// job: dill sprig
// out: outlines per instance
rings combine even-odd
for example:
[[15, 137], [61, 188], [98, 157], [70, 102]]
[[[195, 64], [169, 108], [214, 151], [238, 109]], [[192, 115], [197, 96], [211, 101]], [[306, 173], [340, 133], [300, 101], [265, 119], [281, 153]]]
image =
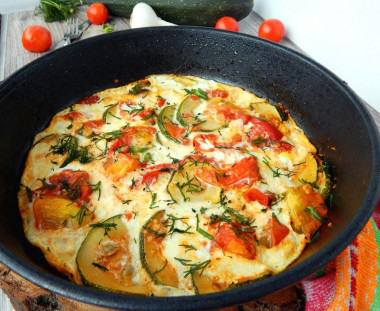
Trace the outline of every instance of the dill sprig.
[[206, 267], [210, 264], [211, 260], [207, 260], [203, 262], [199, 263], [192, 263], [191, 260], [180, 258], [174, 257], [174, 259], [175, 259], [185, 266], [190, 267], [188, 270], [184, 271], [184, 276], [185, 278], [190, 275], [191, 275], [198, 270], [201, 270], [200, 274], [202, 274]]
[[109, 236], [108, 233], [112, 228], [117, 229], [117, 224], [113, 222], [100, 222], [96, 223], [90, 224], [90, 227], [97, 227], [104, 228], [105, 231], [104, 236]]
[[77, 138], [73, 136], [69, 135], [64, 135], [59, 141], [56, 145], [52, 145], [50, 148], [54, 154], [58, 154], [63, 155], [67, 154], [66, 158], [60, 166], [60, 169], [64, 167], [75, 160], [79, 160], [80, 163], [84, 164], [92, 161], [95, 158], [89, 154], [87, 145], [86, 147], [80, 146]]
[[[169, 214], [168, 217], [163, 223], [164, 226], [169, 228], [168, 230], [168, 234], [171, 235], [176, 232], [178, 233], [185, 234], [183, 233], [191, 234], [194, 232], [189, 232], [191, 226], [187, 224], [184, 220], [189, 218], [181, 217], [177, 217], [171, 214]], [[182, 222], [183, 224], [187, 225], [187, 228], [183, 230], [176, 227], [175, 225], [178, 220]]]
[[42, 14], [43, 18], [44, 18], [45, 22], [49, 22], [64, 21], [74, 13], [77, 7], [81, 5], [83, 1], [77, 0], [40, 0], [40, 4], [36, 9], [37, 14]]

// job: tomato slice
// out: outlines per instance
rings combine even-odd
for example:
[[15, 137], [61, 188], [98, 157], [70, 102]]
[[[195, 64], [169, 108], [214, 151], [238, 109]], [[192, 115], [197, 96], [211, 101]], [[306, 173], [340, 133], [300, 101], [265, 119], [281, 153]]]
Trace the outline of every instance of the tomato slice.
[[92, 217], [92, 213], [84, 210], [83, 218], [78, 217], [81, 208], [86, 208], [84, 206], [65, 198], [55, 196], [46, 196], [36, 198], [33, 204], [33, 211], [36, 228], [42, 230], [57, 230], [66, 227], [75, 229], [88, 223]]
[[260, 179], [259, 170], [256, 158], [252, 157], [247, 157], [236, 163], [233, 167], [223, 170], [222, 174], [218, 177], [218, 181], [220, 182], [222, 186], [227, 187], [234, 187], [232, 188], [250, 186], [256, 181]]
[[242, 120], [244, 124], [246, 124], [250, 121], [251, 117], [250, 115], [246, 114], [244, 110], [234, 104], [228, 103], [221, 104], [217, 102], [212, 102], [214, 103], [210, 103], [208, 107], [210, 111], [215, 112], [218, 118], [222, 120], [223, 122], [227, 123], [233, 120], [241, 119]]
[[161, 108], [161, 107], [165, 105], [166, 101], [165, 99], [161, 98], [160, 97], [157, 101], [157, 106]]
[[70, 112], [62, 116], [63, 119], [68, 120], [74, 120], [81, 117], [83, 115], [80, 113], [75, 111], [71, 111], [73, 112]]
[[156, 170], [152, 171], [143, 175], [142, 177], [141, 184], [145, 185], [146, 184], [149, 186], [153, 185], [156, 181], [157, 183], [158, 176], [164, 171], [160, 170]]
[[165, 125], [166, 129], [169, 134], [169, 135], [187, 145], [189, 143], [189, 139], [185, 138], [184, 136], [187, 130], [186, 128], [180, 127], [173, 124], [169, 122], [168, 121]]
[[154, 134], [156, 133], [156, 129], [154, 127], [146, 126], [137, 126], [133, 127], [128, 127], [123, 130], [123, 134], [119, 139], [115, 139], [113, 143], [108, 150], [108, 155], [118, 149], [122, 152], [126, 153], [129, 152], [129, 147], [133, 146], [136, 147], [140, 147], [149, 145], [154, 139]]
[[253, 157], [247, 157], [236, 163], [234, 166], [224, 169], [207, 167], [194, 170], [194, 175], [206, 183], [216, 186], [221, 187], [237, 188], [242, 187], [250, 186], [256, 181], [260, 179], [259, 169], [258, 167], [257, 160]]
[[80, 130], [78, 130], [80, 134], [84, 136], [88, 136], [91, 135], [94, 130], [99, 129], [106, 123], [104, 120], [100, 119], [101, 120], [92, 120], [85, 122]]
[[274, 151], [278, 153], [289, 151], [293, 149], [293, 145], [284, 141], [278, 141], [280, 142], [276, 142], [273, 146]]
[[193, 140], [193, 144], [195, 148], [195, 150], [200, 152], [211, 151], [216, 150], [213, 148], [216, 144], [216, 142], [218, 138], [217, 135], [213, 134], [200, 134], [196, 136], [195, 136]]
[[96, 95], [92, 95], [94, 96], [86, 96], [82, 98], [82, 99], [77, 102], [77, 104], [87, 104], [91, 105], [97, 103], [100, 99], [100, 97]]
[[270, 197], [262, 192], [255, 188], [252, 188], [250, 189], [244, 193], [244, 198], [247, 202], [251, 202], [256, 201], [260, 203], [262, 205], [269, 207], [269, 205]]
[[248, 133], [248, 137], [250, 141], [253, 141], [259, 139], [265, 139], [270, 142], [271, 141], [279, 141], [282, 139], [283, 135], [277, 128], [267, 121], [257, 118], [253, 118], [253, 117], [249, 120], [252, 125]]
[[92, 193], [92, 189], [88, 182], [89, 178], [89, 174], [84, 171], [75, 171], [68, 169], [53, 175], [49, 177], [48, 181], [50, 186], [43, 188], [41, 194], [42, 196], [47, 195], [51, 196], [64, 197], [69, 199], [73, 201], [82, 201], [89, 202], [89, 197]]
[[139, 168], [141, 164], [136, 158], [131, 155], [127, 155], [123, 153], [119, 153], [115, 156], [109, 156], [103, 166], [106, 170], [112, 177], [113, 181], [118, 181], [122, 178], [126, 176], [129, 172], [133, 171], [138, 168]]
[[269, 248], [271, 248], [278, 245], [289, 233], [290, 232], [288, 227], [280, 223], [279, 222], [276, 217], [271, 217], [268, 221], [265, 227], [262, 232], [262, 234], [260, 238], [260, 242]]
[[153, 117], [155, 116], [155, 112], [153, 108], [149, 107], [149, 108], [143, 110], [137, 114], [140, 117], [144, 120], [154, 121]]
[[223, 90], [215, 89], [217, 90], [207, 90], [206, 93], [210, 96], [214, 98], [216, 97], [223, 98], [227, 98], [229, 94], [228, 93], [227, 91]]
[[245, 258], [253, 260], [256, 256], [256, 251], [255, 247], [256, 241], [254, 232], [248, 232], [242, 231], [242, 226], [238, 224], [230, 223], [223, 223], [216, 231], [214, 235], [214, 239], [212, 243], [211, 250], [219, 248], [223, 248], [223, 251], [229, 252]]
[[214, 134], [200, 134], [196, 136], [195, 136], [193, 140], [193, 144], [195, 148], [196, 151], [201, 152], [210, 152], [215, 150], [216, 149], [212, 147], [232, 147], [236, 145], [238, 143], [242, 141], [242, 136], [239, 134], [235, 134], [235, 135], [231, 137], [230, 141], [226, 142], [217, 142], [218, 138], [218, 136]]

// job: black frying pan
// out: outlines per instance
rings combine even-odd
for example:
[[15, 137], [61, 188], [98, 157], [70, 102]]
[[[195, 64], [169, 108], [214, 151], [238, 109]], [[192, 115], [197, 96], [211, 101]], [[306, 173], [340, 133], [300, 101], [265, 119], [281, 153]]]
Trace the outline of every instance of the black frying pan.
[[[342, 251], [354, 238], [366, 223], [374, 209], [380, 193], [379, 180], [379, 135], [371, 117], [355, 94], [337, 77], [321, 66], [297, 53], [273, 43], [245, 35], [205, 28], [183, 27], [130, 30], [100, 36], [82, 41], [50, 53], [25, 67], [9, 78], [0, 87], [0, 220], [0, 261], [27, 279], [56, 293], [88, 303], [113, 308], [134, 310], [193, 309], [217, 308], [254, 299], [287, 286], [309, 275], [326, 264]], [[143, 297], [108, 293], [73, 284], [60, 276], [49, 267], [39, 252], [25, 240], [18, 211], [16, 196], [27, 153], [35, 134], [46, 127], [54, 114], [72, 104], [81, 97], [107, 88], [125, 84], [148, 75], [160, 73], [178, 73], [195, 75], [242, 87], [269, 99], [274, 103], [282, 102], [319, 150], [332, 165], [337, 184], [329, 219], [333, 224], [332, 230], [325, 228], [319, 237], [289, 269], [275, 276], [241, 288], [208, 295], [185, 297]]]

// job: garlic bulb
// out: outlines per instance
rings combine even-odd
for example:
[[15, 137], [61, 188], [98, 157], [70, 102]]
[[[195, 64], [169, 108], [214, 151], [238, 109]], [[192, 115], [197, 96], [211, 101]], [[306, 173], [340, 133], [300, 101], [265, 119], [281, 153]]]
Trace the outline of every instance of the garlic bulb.
[[133, 28], [149, 27], [156, 26], [174, 26], [175, 24], [167, 22], [158, 17], [152, 8], [148, 4], [144, 3], [137, 3], [139, 4], [135, 5], [131, 14], [130, 21], [130, 27]]

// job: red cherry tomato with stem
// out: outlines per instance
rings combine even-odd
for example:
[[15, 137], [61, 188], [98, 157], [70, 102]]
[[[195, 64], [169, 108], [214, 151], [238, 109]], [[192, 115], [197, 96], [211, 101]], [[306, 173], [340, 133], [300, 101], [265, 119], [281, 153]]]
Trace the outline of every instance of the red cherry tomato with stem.
[[260, 26], [258, 32], [258, 36], [262, 38], [270, 40], [275, 42], [279, 42], [283, 37], [285, 33], [285, 28], [283, 24], [280, 20], [276, 19], [268, 19], [263, 22]]
[[104, 4], [100, 3], [92, 3], [87, 10], [87, 16], [91, 23], [98, 25], [101, 25], [107, 22], [108, 18], [108, 10], [106, 6]]
[[224, 16], [218, 20], [214, 28], [227, 30], [234, 31], [238, 31], [239, 29], [239, 25], [237, 21], [233, 18], [228, 16]]
[[50, 31], [44, 27], [35, 25], [34, 25], [27, 27], [24, 31], [22, 37], [22, 43], [25, 49], [32, 52], [42, 52], [47, 50], [51, 46], [52, 42]]

